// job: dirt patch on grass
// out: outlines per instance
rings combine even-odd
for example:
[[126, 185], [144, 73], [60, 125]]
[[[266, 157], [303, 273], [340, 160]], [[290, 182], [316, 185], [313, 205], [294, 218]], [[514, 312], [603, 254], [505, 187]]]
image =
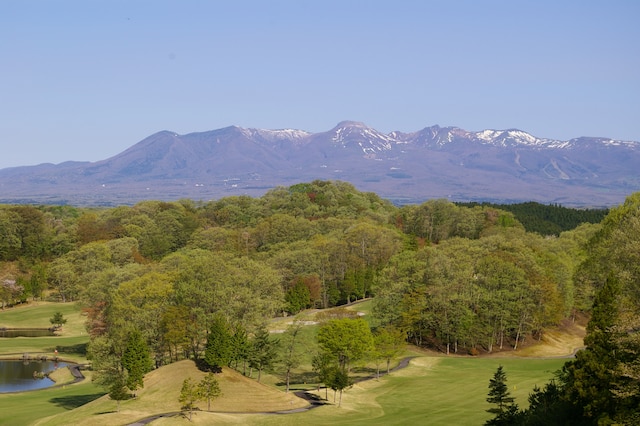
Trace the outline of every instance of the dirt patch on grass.
[[545, 358], [562, 357], [571, 357], [580, 349], [584, 347], [584, 339], [586, 332], [586, 324], [589, 320], [583, 316], [579, 316], [575, 320], [569, 319], [565, 319], [559, 326], [545, 330], [539, 339], [528, 337], [518, 350], [514, 351], [509, 349], [494, 353], [488, 356], [506, 357], [510, 356], [517, 357]]

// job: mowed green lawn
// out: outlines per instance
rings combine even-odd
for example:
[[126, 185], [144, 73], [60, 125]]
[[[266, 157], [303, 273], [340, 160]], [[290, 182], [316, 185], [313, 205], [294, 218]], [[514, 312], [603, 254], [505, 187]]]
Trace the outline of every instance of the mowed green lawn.
[[[55, 349], [59, 348], [59, 356], [73, 361], [86, 362], [85, 358], [76, 350], [81, 350], [90, 340], [84, 328], [84, 318], [75, 303], [36, 302], [28, 305], [0, 311], [0, 327], [21, 328], [47, 328], [51, 326], [49, 319], [57, 312], [61, 312], [67, 321], [58, 336], [31, 338], [0, 338], [0, 358], [16, 357], [24, 354], [53, 356]], [[92, 384], [89, 379], [76, 384], [60, 386], [37, 391], [8, 394], [0, 394], [0, 425], [28, 425], [41, 418], [61, 413], [78, 407], [104, 394], [104, 390]]]
[[92, 383], [89, 378], [79, 383], [54, 387], [36, 391], [7, 394], [0, 394], [0, 425], [29, 425], [40, 419], [62, 413], [76, 408], [104, 395], [105, 391]]
[[58, 348], [59, 356], [73, 360], [81, 361], [82, 346], [90, 341], [84, 327], [85, 318], [75, 303], [33, 302], [26, 306], [20, 306], [10, 309], [0, 310], [0, 327], [17, 328], [47, 328], [52, 326], [49, 320], [57, 312], [61, 312], [67, 321], [59, 332], [57, 336], [48, 337], [28, 338], [19, 337], [15, 338], [0, 338], [0, 357], [15, 356], [20, 356], [25, 353], [32, 354], [43, 354], [51, 357]]
[[[409, 366], [380, 379], [361, 382], [344, 392], [341, 407], [330, 405], [299, 413], [272, 415], [198, 412], [191, 423], [182, 416], [155, 420], [153, 425], [191, 425], [196, 424], [317, 425], [325, 424], [348, 425], [449, 425], [453, 424], [480, 425], [491, 416], [485, 410], [490, 407], [486, 400], [489, 380], [499, 365], [503, 365], [507, 375], [507, 383], [519, 406], [527, 406], [527, 397], [535, 385], [543, 386], [564, 363], [565, 359], [556, 359], [432, 356], [416, 353]], [[94, 399], [105, 392], [87, 380], [80, 383], [33, 392], [0, 395], [0, 424], [21, 425], [40, 423], [41, 419], [63, 413]], [[0, 339], [0, 354], [27, 352], [46, 352], [60, 346], [86, 343], [88, 339], [83, 328], [84, 316], [71, 304], [43, 304], [0, 312], [0, 326], [23, 327], [44, 327], [54, 312], [61, 311], [69, 320], [60, 337]], [[151, 389], [154, 385], [151, 380], [148, 390], [156, 401], [147, 402], [156, 407], [170, 407], [175, 411], [176, 397], [182, 382], [179, 378], [162, 383], [162, 389]], [[299, 343], [308, 349], [302, 358], [303, 364], [309, 364], [317, 327], [310, 326], [301, 333]], [[74, 424], [95, 424], [103, 414], [92, 413], [86, 419], [75, 416], [65, 416], [53, 424], [72, 419]], [[267, 374], [263, 381], [282, 390], [281, 379]], [[141, 409], [133, 421], [148, 415], [159, 414], [158, 409], [149, 410]], [[108, 402], [108, 411], [113, 409], [114, 402]], [[313, 380], [308, 373], [300, 376]], [[328, 398], [333, 401], [332, 390]], [[325, 391], [321, 390], [319, 394], [324, 397]]]
[[[314, 425], [449, 425], [455, 424], [481, 425], [492, 416], [484, 411], [491, 406], [486, 401], [489, 380], [499, 365], [503, 365], [507, 374], [509, 387], [520, 406], [528, 406], [527, 397], [535, 385], [542, 386], [552, 377], [552, 372], [560, 368], [565, 360], [475, 358], [421, 356], [414, 359], [408, 368], [393, 373], [389, 376], [357, 384], [343, 394], [341, 407], [330, 405], [295, 414], [261, 415], [257, 414], [197, 413], [191, 423], [179, 417], [154, 420], [153, 425], [171, 426], [219, 424], [228, 425], [236, 424], [285, 426]], [[333, 392], [329, 390], [329, 400], [333, 403]], [[325, 391], [321, 390], [320, 395], [324, 397]]]

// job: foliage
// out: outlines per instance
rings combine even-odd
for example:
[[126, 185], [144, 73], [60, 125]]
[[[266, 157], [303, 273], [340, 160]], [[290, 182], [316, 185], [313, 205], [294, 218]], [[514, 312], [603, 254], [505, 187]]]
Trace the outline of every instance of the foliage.
[[[604, 335], [617, 354], [611, 369], [610, 391], [616, 418], [633, 414], [638, 397], [637, 322], [640, 241], [639, 194], [632, 196], [597, 225], [577, 223], [597, 221], [595, 213], [525, 205], [526, 210], [567, 230], [529, 232], [529, 221], [517, 210], [491, 205], [462, 206], [443, 200], [430, 200], [420, 205], [397, 207], [371, 193], [361, 193], [345, 182], [316, 181], [273, 189], [260, 198], [242, 196], [197, 203], [186, 200], [175, 202], [145, 201], [132, 206], [92, 209], [63, 206], [0, 206], [0, 278], [22, 288], [18, 295], [0, 288], [3, 305], [50, 296], [64, 302], [79, 301], [84, 311], [98, 378], [114, 371], [128, 372], [121, 364], [131, 331], [137, 330], [157, 365], [185, 358], [199, 359], [206, 355], [208, 335], [215, 318], [223, 318], [232, 344], [221, 365], [268, 367], [251, 355], [248, 335], [255, 344], [260, 324], [286, 310], [293, 313], [308, 307], [326, 308], [374, 296], [372, 325], [380, 332], [387, 327], [404, 330], [409, 342], [451, 353], [517, 349], [526, 341], [542, 338], [546, 328], [590, 309], [610, 276], [619, 286], [614, 318]], [[337, 347], [322, 335], [323, 351], [333, 358], [332, 363], [348, 372], [351, 363], [371, 356], [373, 338], [365, 351]], [[590, 329], [590, 348], [602, 343], [598, 334]], [[383, 358], [382, 334], [377, 339], [376, 356]], [[281, 363], [295, 365], [295, 356]]]
[[311, 295], [309, 289], [302, 280], [298, 279], [294, 284], [285, 294], [285, 301], [287, 304], [287, 311], [290, 313], [295, 314], [306, 308], [310, 307]]
[[124, 374], [117, 374], [114, 378], [109, 388], [109, 397], [117, 402], [117, 412], [120, 408], [120, 401], [129, 399], [130, 395], [127, 390], [126, 378]]
[[349, 378], [348, 372], [342, 369], [338, 368], [333, 368], [330, 372], [328, 381], [326, 385], [334, 391], [334, 404], [335, 402], [335, 393], [340, 392], [340, 398], [338, 404], [339, 407], [341, 405], [343, 390], [351, 386], [351, 382]]
[[390, 364], [393, 359], [402, 353], [406, 345], [406, 333], [400, 329], [392, 326], [388, 326], [377, 329], [373, 336], [374, 338], [374, 345], [376, 354], [386, 362], [387, 375], [390, 371]]
[[254, 338], [250, 342], [249, 362], [251, 367], [258, 369], [258, 375], [257, 379], [260, 383], [262, 370], [272, 367], [276, 359], [277, 340], [271, 339], [268, 330], [263, 325], [256, 330]]
[[138, 388], [144, 386], [143, 379], [145, 374], [153, 369], [149, 348], [138, 331], [134, 331], [129, 334], [127, 342], [121, 361], [123, 367], [127, 372], [126, 385], [130, 390], [134, 391]]
[[192, 419], [192, 414], [197, 402], [203, 399], [201, 391], [197, 384], [195, 383], [191, 377], [189, 377], [183, 381], [179, 397], [179, 401], [183, 410], [187, 410], [189, 414], [189, 421], [193, 420]]
[[202, 380], [198, 383], [197, 388], [198, 393], [202, 398], [207, 400], [207, 411], [211, 411], [211, 400], [223, 395], [219, 385], [218, 381], [213, 373], [209, 372], [208, 374], [204, 376]]
[[279, 341], [281, 348], [281, 353], [280, 362], [284, 369], [286, 386], [285, 391], [289, 393], [291, 372], [295, 368], [300, 364], [300, 356], [297, 341], [298, 336], [303, 326], [301, 321], [294, 320], [290, 326], [286, 330]]
[[514, 424], [514, 420], [518, 413], [518, 405], [514, 403], [515, 399], [511, 396], [506, 383], [507, 378], [502, 365], [500, 365], [494, 374], [493, 378], [489, 381], [489, 390], [487, 402], [496, 405], [486, 410], [496, 416], [484, 424], [488, 425], [509, 425]]
[[361, 319], [352, 319], [346, 318], [340, 319], [330, 320], [319, 329], [317, 338], [320, 348], [335, 359], [342, 370], [348, 372], [353, 362], [363, 359], [373, 348], [374, 344], [373, 337], [370, 329], [367, 323]]
[[602, 226], [593, 236], [587, 245], [588, 255], [577, 271], [579, 280], [595, 288], [592, 316], [587, 326], [587, 334], [584, 340], [586, 348], [577, 353], [575, 359], [566, 363], [558, 375], [557, 384], [549, 385], [535, 394], [536, 401], [548, 401], [550, 404], [536, 404], [524, 414], [526, 420], [553, 413], [560, 417], [572, 419], [573, 424], [635, 424], [640, 417], [640, 376], [638, 372], [638, 356], [640, 349], [639, 329], [640, 317], [637, 307], [640, 300], [637, 283], [640, 279], [640, 270], [637, 263], [640, 240], [640, 192], [627, 198], [623, 205], [612, 210], [603, 221]]
[[231, 360], [232, 352], [232, 337], [227, 323], [224, 318], [220, 316], [216, 316], [213, 320], [208, 332], [204, 360], [210, 368], [219, 371], [224, 366], [228, 365]]
[[491, 207], [511, 212], [515, 217], [524, 227], [529, 232], [533, 232], [543, 235], [554, 235], [558, 236], [563, 232], [574, 229], [583, 223], [598, 223], [602, 221], [608, 212], [608, 209], [576, 209], [564, 207], [557, 204], [545, 205], [535, 202], [524, 202], [526, 203], [506, 204], [482, 203], [455, 203], [459, 206], [470, 207], [480, 206], [485, 207]]
[[60, 311], [56, 311], [51, 319], [49, 320], [52, 325], [58, 328], [62, 327], [65, 323], [66, 324], [67, 320], [64, 316]]

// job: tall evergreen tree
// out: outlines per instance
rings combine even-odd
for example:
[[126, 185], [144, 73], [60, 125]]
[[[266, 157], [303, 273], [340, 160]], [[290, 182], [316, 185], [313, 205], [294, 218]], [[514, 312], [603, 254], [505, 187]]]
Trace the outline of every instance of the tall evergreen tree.
[[495, 417], [486, 422], [485, 425], [513, 425], [518, 412], [518, 406], [514, 403], [515, 399], [511, 396], [506, 383], [507, 378], [502, 366], [499, 366], [489, 384], [489, 390], [487, 402], [496, 405], [486, 411], [495, 415]]
[[121, 360], [122, 366], [127, 372], [126, 386], [134, 392], [139, 387], [144, 387], [143, 378], [146, 373], [152, 370], [153, 366], [149, 349], [141, 334], [137, 331], [134, 331], [129, 334], [126, 347]]
[[120, 374], [116, 374], [113, 378], [110, 386], [108, 396], [109, 394], [110, 399], [115, 400], [117, 404], [117, 412], [119, 412], [120, 405], [120, 401], [126, 400], [129, 398], [129, 394], [127, 390], [125, 375], [122, 371]]
[[616, 278], [609, 277], [596, 296], [593, 307], [592, 316], [587, 326], [587, 334], [584, 340], [586, 348], [578, 352], [575, 359], [567, 363], [563, 366], [560, 378], [564, 385], [566, 399], [572, 403], [580, 412], [580, 406], [585, 423], [595, 424], [606, 419], [612, 418], [615, 411], [615, 402], [611, 391], [615, 379], [614, 375], [619, 363], [619, 354], [613, 329], [618, 314], [616, 302], [619, 295], [619, 287]]
[[226, 320], [221, 316], [216, 316], [213, 320], [207, 338], [204, 361], [212, 368], [219, 371], [224, 366], [228, 365], [231, 359], [232, 353], [232, 337]]
[[256, 331], [255, 336], [252, 342], [250, 361], [250, 365], [258, 370], [258, 383], [261, 379], [261, 373], [264, 369], [272, 367], [273, 363], [275, 362], [276, 356], [277, 341], [270, 338], [269, 331], [263, 326]]

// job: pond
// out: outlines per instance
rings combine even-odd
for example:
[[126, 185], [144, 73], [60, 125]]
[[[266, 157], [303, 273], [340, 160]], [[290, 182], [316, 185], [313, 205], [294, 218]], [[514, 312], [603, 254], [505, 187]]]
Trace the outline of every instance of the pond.
[[47, 377], [41, 378], [33, 378], [42, 373], [49, 373], [58, 368], [62, 368], [67, 367], [67, 363], [60, 362], [31, 360], [27, 361], [19, 360], [0, 360], [0, 393], [17, 392], [41, 389], [52, 386], [56, 383]]
[[4, 328], [0, 328], [0, 338], [25, 337], [36, 337], [55, 336], [55, 332], [51, 329], [42, 328], [40, 329], [14, 328], [16, 329]]

